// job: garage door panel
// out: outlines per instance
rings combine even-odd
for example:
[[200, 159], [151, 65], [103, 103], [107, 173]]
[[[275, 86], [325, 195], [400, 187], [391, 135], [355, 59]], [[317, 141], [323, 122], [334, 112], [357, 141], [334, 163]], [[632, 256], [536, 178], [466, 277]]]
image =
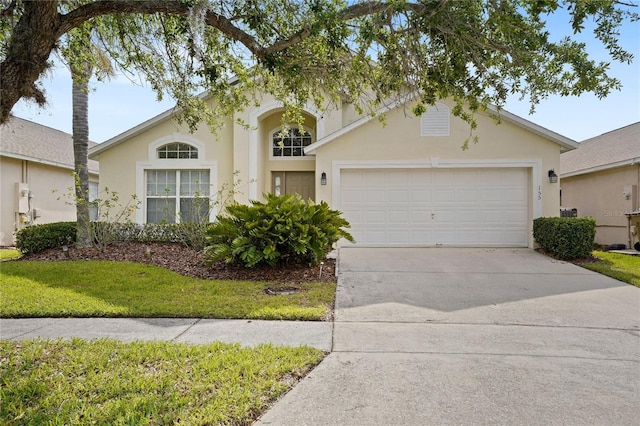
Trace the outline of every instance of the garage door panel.
[[416, 203], [430, 203], [433, 199], [432, 191], [425, 189], [417, 188], [411, 191], [411, 196], [410, 201], [415, 204]]
[[352, 225], [352, 232], [358, 243], [365, 245], [404, 245], [521, 246], [528, 246], [529, 212], [528, 169], [370, 169], [364, 170], [341, 170], [341, 207], [345, 217]]
[[368, 203], [382, 203], [386, 201], [386, 193], [384, 190], [378, 189], [376, 190], [367, 190], [365, 194], [365, 201]]
[[410, 201], [410, 191], [405, 189], [398, 189], [396, 190], [391, 190], [388, 194], [388, 201], [392, 203], [406, 203]]
[[409, 223], [410, 219], [409, 220], [410, 212], [406, 210], [392, 210], [394, 211], [389, 211], [387, 217], [387, 221], [392, 224], [397, 223]]
[[438, 202], [450, 202], [455, 201], [455, 191], [452, 189], [446, 189], [444, 190], [434, 190], [433, 193], [433, 201]]

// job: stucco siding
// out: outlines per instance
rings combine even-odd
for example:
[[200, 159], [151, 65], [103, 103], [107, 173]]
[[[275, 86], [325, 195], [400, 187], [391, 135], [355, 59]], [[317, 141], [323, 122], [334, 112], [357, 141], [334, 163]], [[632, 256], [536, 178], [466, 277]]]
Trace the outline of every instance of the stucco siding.
[[[337, 140], [320, 147], [317, 151], [316, 169], [318, 173], [325, 171], [330, 179], [334, 160], [352, 160], [356, 161], [379, 160], [429, 161], [433, 159], [442, 160], [455, 160], [472, 162], [480, 160], [521, 159], [536, 160], [540, 162], [540, 187], [534, 190], [539, 191], [542, 202], [541, 216], [559, 216], [559, 185], [549, 183], [546, 175], [550, 169], [558, 170], [560, 147], [556, 144], [510, 123], [496, 124], [490, 117], [477, 114], [478, 127], [475, 133], [479, 138], [479, 142], [475, 144], [471, 142], [467, 150], [462, 149], [463, 142], [469, 137], [469, 126], [461, 120], [452, 117], [450, 137], [420, 137], [420, 120], [399, 108], [390, 112], [387, 117], [386, 126], [374, 120], [348, 133]], [[324, 186], [317, 186], [317, 198], [330, 202], [332, 198], [331, 184]]]
[[[43, 224], [61, 221], [76, 221], [76, 214], [73, 193], [74, 180], [72, 170], [38, 163], [32, 161], [15, 159], [6, 157], [0, 157], [0, 165], [2, 186], [2, 195], [0, 241], [0, 245], [6, 246], [15, 244], [14, 232], [29, 224]], [[30, 198], [28, 202], [28, 211], [24, 218], [28, 222], [24, 223], [18, 214], [18, 199], [15, 183], [22, 182], [30, 192]], [[98, 182], [98, 177], [94, 174], [90, 174], [90, 182]], [[37, 212], [37, 217], [32, 216], [35, 208]]]
[[[157, 125], [150, 127], [141, 133], [111, 148], [100, 153], [99, 159], [104, 168], [104, 173], [101, 177], [101, 193], [107, 188], [113, 192], [117, 192], [123, 205], [127, 203], [135, 193], [141, 203], [140, 208], [131, 219], [140, 222], [145, 208], [144, 201], [145, 195], [143, 177], [143, 172], [147, 169], [158, 168], [178, 170], [188, 166], [197, 168], [197, 164], [215, 165], [216, 175], [210, 177], [211, 181], [216, 183], [211, 189], [213, 196], [223, 188], [231, 188], [233, 181], [234, 164], [233, 159], [233, 126], [231, 120], [227, 120], [224, 127], [220, 130], [218, 135], [214, 135], [204, 123], [193, 133], [189, 133], [188, 129], [172, 120], [167, 120]], [[157, 160], [155, 150], [159, 145], [172, 142], [184, 142], [201, 146], [198, 160]]]
[[[563, 178], [561, 182], [563, 208], [577, 208], [579, 217], [591, 216], [596, 219], [596, 243], [606, 245], [621, 243], [629, 246], [626, 212], [633, 211], [639, 209], [640, 165], [634, 165]], [[626, 190], [629, 194], [628, 198], [623, 194]]]

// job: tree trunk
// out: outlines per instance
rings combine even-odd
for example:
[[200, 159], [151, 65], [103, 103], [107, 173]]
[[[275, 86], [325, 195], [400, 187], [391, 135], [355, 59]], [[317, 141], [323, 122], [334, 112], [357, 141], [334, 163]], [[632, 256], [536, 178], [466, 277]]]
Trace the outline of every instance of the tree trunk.
[[43, 93], [35, 86], [35, 82], [44, 72], [48, 66], [47, 60], [58, 39], [59, 16], [57, 12], [57, 2], [51, 1], [28, 1], [22, 3], [25, 11], [12, 31], [12, 36], [5, 59], [2, 63], [0, 68], [0, 123], [5, 123], [14, 104], [22, 98], [30, 99], [42, 106], [46, 101]]
[[88, 155], [89, 128], [88, 117], [88, 82], [91, 75], [91, 67], [87, 66], [83, 71], [71, 66], [73, 83], [72, 90], [72, 101], [73, 117], [72, 124], [75, 174], [75, 189], [77, 220], [77, 237], [76, 246], [81, 247], [91, 247], [93, 243], [93, 237], [91, 229], [89, 206], [89, 188]]

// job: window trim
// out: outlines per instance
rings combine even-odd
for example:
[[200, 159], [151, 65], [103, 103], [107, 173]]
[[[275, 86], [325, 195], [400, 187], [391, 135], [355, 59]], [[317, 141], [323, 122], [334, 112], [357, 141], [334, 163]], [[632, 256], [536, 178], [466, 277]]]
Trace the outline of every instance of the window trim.
[[[147, 161], [140, 161], [136, 162], [135, 186], [135, 194], [140, 202], [140, 206], [135, 212], [135, 222], [139, 224], [146, 224], [146, 170], [209, 170], [210, 197], [213, 200], [209, 220], [213, 222], [218, 213], [214, 198], [217, 194], [218, 188], [218, 161], [204, 161], [205, 157], [205, 144], [192, 136], [178, 133], [175, 133], [156, 140], [148, 145], [148, 156]], [[158, 159], [156, 152], [157, 148], [172, 142], [188, 143], [198, 149], [198, 159]]]
[[[307, 161], [311, 160], [314, 161], [313, 156], [304, 155], [304, 146], [301, 147], [303, 154], [302, 156], [277, 156], [273, 155], [273, 138], [275, 134], [281, 131], [283, 127], [280, 126], [268, 132], [268, 140], [267, 140], [269, 155], [269, 160], [274, 161]], [[315, 137], [313, 129], [303, 125], [302, 127], [306, 133], [310, 135], [311, 140], [310, 145], [314, 143]], [[300, 126], [290, 126], [291, 129], [295, 128], [299, 130]]]
[[[181, 218], [180, 214], [182, 206], [182, 200], [200, 198], [192, 195], [185, 195], [181, 194], [182, 182], [182, 173], [195, 171], [202, 172], [207, 172], [209, 175], [209, 181], [211, 180], [210, 170], [206, 169], [199, 169], [195, 170], [189, 169], [170, 169], [172, 168], [158, 169], [148, 168], [144, 170], [145, 186], [145, 197], [143, 201], [144, 209], [144, 217], [145, 223], [148, 223], [148, 203], [149, 199], [157, 199], [155, 200], [170, 199], [175, 201], [175, 212], [173, 213], [176, 220], [169, 223], [181, 223]], [[151, 172], [158, 172], [158, 171], [175, 173], [175, 194], [169, 195], [161, 195], [163, 194], [151, 195], [147, 194], [148, 184], [148, 174]], [[211, 194], [211, 183], [209, 182], [207, 189], [209, 194], [205, 197], [214, 202], [215, 194]], [[208, 221], [211, 221], [210, 216]]]
[[[192, 144], [185, 142], [170, 142], [156, 148], [156, 158], [160, 160], [174, 160], [178, 159], [195, 160], [199, 159], [199, 149]], [[177, 157], [161, 157], [161, 150], [165, 149], [165, 154], [169, 153], [165, 148], [171, 145], [177, 145], [177, 149], [175, 152], [177, 153]], [[189, 152], [189, 157], [182, 157], [179, 155], [183, 152]], [[190, 149], [187, 151], [181, 151], [179, 147], [184, 146]], [[194, 153], [195, 157], [190, 156]]]

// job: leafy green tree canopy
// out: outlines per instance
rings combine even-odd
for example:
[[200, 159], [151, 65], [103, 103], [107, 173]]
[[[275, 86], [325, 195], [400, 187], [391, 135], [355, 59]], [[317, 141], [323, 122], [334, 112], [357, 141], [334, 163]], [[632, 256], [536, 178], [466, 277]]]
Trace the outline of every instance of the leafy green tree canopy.
[[[333, 103], [352, 102], [362, 112], [371, 113], [385, 103], [406, 100], [409, 95], [422, 101], [413, 110], [418, 114], [438, 99], [451, 98], [457, 103], [454, 113], [473, 124], [473, 111], [490, 104], [500, 107], [510, 95], [518, 94], [533, 106], [550, 94], [577, 95], [590, 91], [600, 98], [620, 87], [620, 82], [607, 74], [609, 63], [598, 63], [587, 56], [585, 44], [572, 37], [554, 40], [544, 22], [551, 16], [564, 10], [575, 35], [591, 25], [595, 36], [609, 52], [611, 60], [630, 63], [633, 54], [622, 49], [617, 40], [625, 23], [638, 21], [635, 4], [609, 0], [389, 0], [385, 1], [335, 0], [74, 0], [42, 1], [2, 0], [0, 28], [0, 123], [5, 122], [16, 102], [24, 97], [43, 105], [46, 101], [42, 79], [50, 65], [50, 54], [64, 46], [63, 56], [73, 65], [74, 58], [91, 62], [99, 59], [83, 49], [81, 42], [68, 40], [71, 30], [92, 34], [90, 42], [105, 52], [120, 70], [145, 79], [161, 98], [165, 92], [175, 98], [183, 120], [193, 129], [203, 120], [215, 128], [224, 117], [255, 102], [257, 93], [269, 92], [288, 106], [289, 119], [295, 119], [300, 107], [310, 102], [322, 110]], [[201, 93], [209, 94], [214, 109], [207, 108]]]

